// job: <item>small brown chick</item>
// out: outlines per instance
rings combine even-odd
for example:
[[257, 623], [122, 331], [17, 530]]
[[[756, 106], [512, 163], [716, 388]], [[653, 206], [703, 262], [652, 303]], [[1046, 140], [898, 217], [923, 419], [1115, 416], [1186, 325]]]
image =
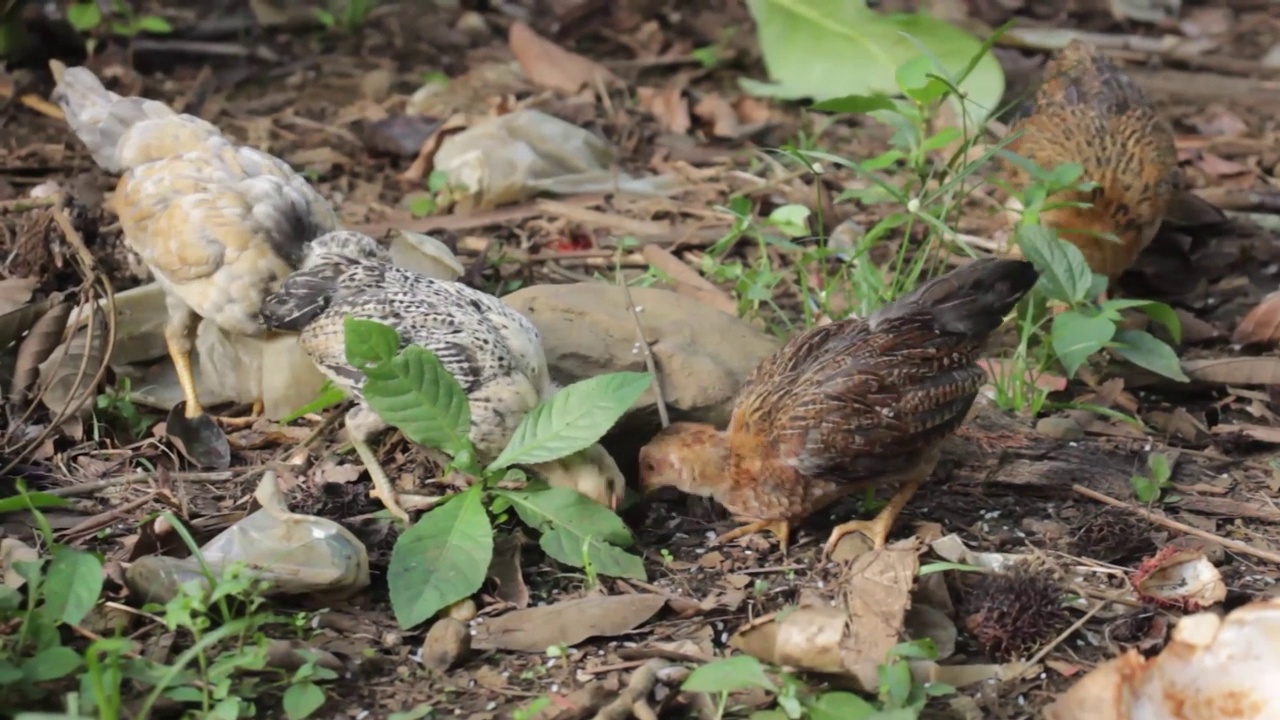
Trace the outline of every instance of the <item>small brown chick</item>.
[[738, 397], [726, 432], [704, 424], [673, 423], [640, 451], [640, 478], [646, 492], [664, 486], [715, 499], [747, 524], [720, 537], [721, 542], [766, 529], [773, 531], [786, 549], [792, 526], [847, 494], [875, 484], [902, 484], [888, 506], [873, 521], [854, 521], [835, 527], [826, 546], [828, 553], [844, 535], [860, 530], [882, 547], [899, 512], [936, 465], [942, 440], [961, 424], [987, 376], [975, 362], [987, 337], [1039, 278], [1030, 262], [987, 258], [933, 279], [864, 319], [854, 317], [811, 329], [795, 337], [755, 369]]
[[[1055, 55], [1045, 68], [1045, 78], [1028, 113], [1010, 129], [1019, 134], [1006, 148], [1048, 170], [1065, 162], [1079, 163], [1083, 169], [1081, 180], [1098, 184], [1091, 192], [1066, 191], [1051, 197], [1049, 203], [1069, 202], [1092, 203], [1084, 207], [1060, 207], [1043, 212], [1040, 220], [1079, 248], [1092, 269], [1114, 282], [1135, 260], [1156, 234], [1173, 194], [1177, 161], [1173, 134], [1169, 126], [1157, 115], [1146, 95], [1126, 74], [1088, 42], [1075, 39]], [[1030, 181], [1026, 172], [1012, 163], [1004, 163], [1012, 186], [1023, 189]], [[1011, 216], [1021, 209], [1016, 198], [1010, 198]]]
[[[284, 161], [262, 151], [232, 143], [213, 125], [197, 117], [177, 113], [163, 103], [140, 97], [123, 97], [107, 89], [89, 69], [50, 62], [57, 85], [51, 97], [61, 107], [72, 131], [86, 146], [101, 169], [121, 175], [112, 201], [127, 244], [139, 255], [165, 290], [169, 316], [164, 335], [185, 397], [184, 416], [192, 419], [204, 414], [195, 386], [190, 359], [200, 318], [210, 318], [225, 332], [253, 336], [266, 332], [257, 315], [265, 295], [276, 288], [301, 263], [308, 241], [338, 228], [338, 219], [330, 204]], [[261, 400], [255, 403], [255, 414], [261, 414]]]

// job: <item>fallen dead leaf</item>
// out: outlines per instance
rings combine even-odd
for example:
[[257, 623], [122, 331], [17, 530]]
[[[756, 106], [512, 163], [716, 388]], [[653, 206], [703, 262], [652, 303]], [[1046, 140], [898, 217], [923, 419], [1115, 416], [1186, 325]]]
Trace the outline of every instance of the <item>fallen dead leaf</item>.
[[573, 646], [591, 637], [611, 637], [628, 633], [657, 613], [666, 603], [666, 598], [656, 593], [612, 596], [595, 596], [515, 611], [485, 622], [476, 627], [472, 643], [473, 648], [481, 650], [497, 649], [540, 654], [551, 646], [560, 645]]
[[738, 113], [730, 103], [717, 93], [707, 93], [702, 96], [694, 107], [693, 112], [697, 117], [711, 126], [711, 134], [716, 137], [731, 139], [740, 137], [741, 124]]
[[495, 595], [501, 600], [521, 609], [527, 608], [529, 604], [529, 591], [523, 579], [521, 567], [521, 537], [510, 534], [495, 544], [488, 575], [497, 585]]
[[1241, 434], [1258, 441], [1273, 444], [1280, 444], [1280, 428], [1251, 424], [1229, 423], [1214, 426], [1211, 430], [1213, 435], [1226, 435]]
[[1185, 360], [1181, 363], [1184, 373], [1194, 381], [1227, 385], [1273, 385], [1280, 384], [1280, 357], [1231, 357], [1196, 360]]
[[509, 43], [512, 51], [525, 74], [532, 81], [547, 88], [573, 94], [586, 87], [594, 88], [600, 83], [616, 80], [616, 76], [603, 66], [586, 57], [567, 50], [538, 34], [523, 22], [515, 22], [509, 30]]
[[28, 302], [39, 282], [38, 278], [32, 277], [30, 278], [11, 278], [0, 281], [0, 314], [4, 314], [20, 308]]
[[39, 376], [40, 366], [59, 345], [66, 330], [67, 321], [73, 308], [72, 302], [61, 302], [53, 307], [36, 321], [18, 347], [13, 374], [9, 390], [10, 402], [17, 403]]
[[26, 582], [26, 578], [13, 566], [19, 562], [36, 562], [39, 558], [38, 552], [21, 541], [14, 538], [5, 538], [0, 541], [0, 568], [3, 572], [3, 584], [12, 590], [19, 590]]
[[642, 255], [651, 265], [671, 278], [675, 282], [674, 290], [679, 294], [694, 298], [710, 306], [736, 317], [738, 313], [736, 303], [727, 294], [669, 251], [659, 245], [649, 244], [642, 249]]
[[1240, 322], [1232, 336], [1232, 343], [1250, 345], [1273, 345], [1280, 341], [1280, 292], [1274, 292], [1263, 298]]
[[636, 94], [639, 107], [654, 116], [667, 131], [681, 135], [688, 133], [692, 125], [688, 100], [684, 93], [685, 82], [676, 81], [668, 82], [663, 88], [643, 87], [636, 87]]

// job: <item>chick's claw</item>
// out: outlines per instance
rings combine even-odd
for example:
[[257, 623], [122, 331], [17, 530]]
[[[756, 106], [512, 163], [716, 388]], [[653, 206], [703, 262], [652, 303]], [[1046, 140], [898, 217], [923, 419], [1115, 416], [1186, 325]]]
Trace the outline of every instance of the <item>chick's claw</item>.
[[861, 532], [871, 540], [873, 549], [882, 549], [887, 543], [888, 537], [898, 516], [919, 487], [918, 480], [907, 483], [897, 491], [887, 506], [883, 509], [871, 520], [856, 520], [844, 523], [834, 528], [824, 548], [824, 555], [829, 556], [833, 553], [843, 537], [856, 532]]
[[761, 520], [746, 524], [722, 534], [715, 539], [716, 544], [721, 545], [754, 534], [762, 532], [769, 532], [776, 536], [784, 553], [786, 552], [789, 546], [790, 534], [790, 523], [782, 521]]

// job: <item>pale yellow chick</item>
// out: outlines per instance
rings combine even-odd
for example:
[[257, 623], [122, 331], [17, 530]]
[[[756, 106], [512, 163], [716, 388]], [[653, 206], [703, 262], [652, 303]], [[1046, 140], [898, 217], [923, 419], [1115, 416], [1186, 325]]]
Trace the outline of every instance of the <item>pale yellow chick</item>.
[[[256, 336], [266, 331], [258, 316], [263, 299], [301, 264], [308, 242], [338, 227], [338, 218], [329, 203], [286, 163], [272, 155], [228, 141], [215, 126], [199, 118], [176, 112], [163, 103], [139, 97], [123, 97], [106, 89], [90, 70], [50, 61], [57, 85], [51, 97], [64, 111], [68, 124], [103, 170], [121, 174], [113, 200], [127, 244], [138, 253], [165, 290], [169, 316], [164, 335], [185, 396], [185, 416], [192, 419], [205, 413], [195, 390], [190, 358], [200, 317], [209, 318], [228, 333]], [[261, 414], [260, 400], [254, 414]]]

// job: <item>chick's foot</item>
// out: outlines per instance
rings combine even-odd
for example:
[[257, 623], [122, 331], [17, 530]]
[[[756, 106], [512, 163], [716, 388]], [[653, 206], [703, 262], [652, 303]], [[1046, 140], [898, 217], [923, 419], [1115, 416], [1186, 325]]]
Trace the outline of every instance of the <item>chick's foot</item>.
[[913, 481], [907, 483], [897, 491], [887, 506], [880, 511], [872, 520], [855, 520], [836, 526], [832, 531], [824, 548], [824, 554], [829, 556], [833, 553], [840, 540], [846, 535], [856, 532], [861, 532], [872, 540], [873, 548], [880, 549], [886, 545], [888, 537], [899, 514], [918, 489], [920, 481]]

